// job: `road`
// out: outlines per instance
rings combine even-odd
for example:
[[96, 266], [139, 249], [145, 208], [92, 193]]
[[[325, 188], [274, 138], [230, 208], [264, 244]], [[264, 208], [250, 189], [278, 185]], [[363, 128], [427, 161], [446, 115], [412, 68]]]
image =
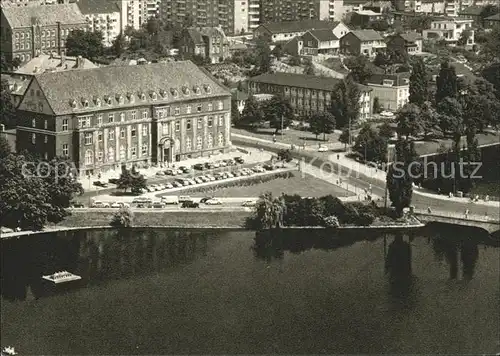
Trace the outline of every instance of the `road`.
[[[354, 174], [350, 168], [337, 164], [326, 164], [330, 162], [329, 157], [333, 152], [325, 152], [323, 153], [310, 151], [296, 150], [292, 152], [294, 158], [303, 160], [305, 163], [309, 163], [324, 170], [326, 172], [341, 175], [346, 181], [355, 186], [362, 189], [369, 189], [371, 184], [373, 194], [383, 197], [385, 196], [385, 183], [375, 178], [367, 176], [362, 173]], [[414, 194], [413, 195], [412, 204], [418, 209], [427, 209], [429, 206], [433, 211], [454, 212], [464, 212], [467, 208], [470, 214], [475, 215], [479, 215], [498, 216], [500, 220], [500, 206], [490, 206], [471, 203], [466, 203], [451, 201]], [[251, 147], [262, 148], [269, 151], [276, 152], [283, 147], [277, 146], [270, 141], [266, 143], [259, 141], [252, 140], [252, 136], [244, 139], [237, 137], [233, 137], [232, 140], [235, 144], [242, 146], [246, 145]]]

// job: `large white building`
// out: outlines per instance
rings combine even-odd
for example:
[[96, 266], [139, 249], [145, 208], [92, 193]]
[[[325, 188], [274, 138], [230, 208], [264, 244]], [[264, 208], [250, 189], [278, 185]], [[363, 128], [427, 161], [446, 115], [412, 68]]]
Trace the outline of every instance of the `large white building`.
[[80, 0], [78, 3], [80, 10], [87, 20], [88, 28], [92, 32], [101, 31], [103, 35], [103, 42], [104, 46], [109, 47], [111, 46], [115, 38], [119, 35], [122, 30], [122, 26], [119, 6], [114, 1], [92, 0]]
[[409, 100], [409, 81], [410, 73], [400, 73], [392, 75], [381, 74], [373, 75], [367, 80], [367, 86], [372, 89], [372, 95], [373, 99], [378, 98], [380, 106], [386, 110], [395, 111], [407, 104]]
[[445, 40], [447, 44], [452, 45], [456, 45], [461, 36], [464, 31], [469, 31], [470, 36], [469, 37], [466, 44], [468, 46], [472, 46], [475, 42], [474, 35], [474, 31], [472, 27], [474, 21], [470, 19], [462, 19], [448, 18], [450, 19], [436, 20], [431, 22], [431, 28], [423, 31], [423, 39], [430, 40]]

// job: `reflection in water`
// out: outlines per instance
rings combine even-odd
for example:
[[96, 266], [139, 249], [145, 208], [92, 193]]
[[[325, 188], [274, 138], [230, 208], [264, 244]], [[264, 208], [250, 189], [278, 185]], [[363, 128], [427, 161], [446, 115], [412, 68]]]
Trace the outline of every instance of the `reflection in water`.
[[[199, 231], [137, 230], [133, 229], [123, 231], [103, 230], [74, 232], [70, 234], [45, 234], [30, 238], [18, 240], [2, 241], [1, 260], [1, 295], [8, 300], [24, 300], [31, 295], [36, 299], [61, 291], [74, 289], [77, 284], [93, 284], [105, 281], [155, 273], [194, 260], [196, 256], [206, 254], [210, 232], [206, 231]], [[61, 270], [67, 270], [82, 277], [81, 282], [71, 283], [55, 287], [40, 277]]]
[[479, 254], [478, 247], [478, 243], [476, 239], [472, 238], [468, 232], [456, 232], [451, 235], [447, 232], [439, 235], [436, 238], [432, 239], [432, 244], [435, 255], [439, 260], [445, 260], [449, 266], [449, 275], [450, 279], [455, 279], [459, 278], [458, 274], [460, 261], [462, 265], [462, 278], [466, 280], [473, 279], [475, 268]]
[[389, 246], [385, 262], [385, 271], [389, 276], [390, 295], [394, 298], [408, 301], [412, 296], [413, 287], [412, 262], [411, 243], [404, 241], [402, 234], [397, 234]]

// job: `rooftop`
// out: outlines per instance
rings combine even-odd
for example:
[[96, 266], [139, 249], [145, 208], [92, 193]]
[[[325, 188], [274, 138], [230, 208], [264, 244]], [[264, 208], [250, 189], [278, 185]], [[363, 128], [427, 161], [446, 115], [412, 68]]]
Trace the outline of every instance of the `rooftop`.
[[372, 29], [367, 29], [365, 30], [357, 30], [351, 31], [352, 34], [362, 41], [382, 41], [383, 37], [376, 31]]
[[369, 85], [384, 85], [384, 81], [385, 81], [389, 80], [393, 82], [391, 86], [402, 86], [409, 85], [410, 72], [404, 72], [404, 73], [390, 74], [375, 74], [370, 77], [367, 81], [368, 86]]
[[78, 3], [80, 10], [83, 14], [95, 14], [110, 13], [119, 12], [120, 8], [116, 2], [108, 0], [79, 0]]
[[317, 30], [312, 30], [308, 31], [310, 34], [320, 41], [329, 41], [338, 40], [338, 37], [333, 33], [331, 29], [321, 29]]
[[464, 9], [457, 14], [462, 15], [468, 15], [479, 16], [483, 10], [485, 8], [481, 6], [473, 5], [475, 6], [470, 6]]
[[7, 80], [10, 90], [12, 95], [16, 95], [23, 96], [30, 82], [31, 76], [25, 75], [21, 75], [13, 73], [5, 74], [7, 73], [1, 73], [1, 80]]
[[371, 10], [358, 10], [360, 11], [355, 11], [356, 14], [364, 16], [380, 16], [381, 14], [382, 13], [377, 13]]
[[414, 42], [418, 40], [422, 39], [422, 36], [416, 32], [412, 31], [410, 32], [408, 32], [396, 34], [389, 36], [389, 38], [393, 38], [399, 36], [405, 40], [407, 42]]
[[[312, 75], [289, 73], [277, 72], [275, 73], [265, 73], [255, 77], [250, 78], [250, 81], [260, 83], [264, 83], [285, 86], [289, 86], [296, 87], [319, 90], [326, 90], [330, 91], [334, 89], [337, 84], [343, 80], [329, 77], [320, 77]], [[358, 84], [361, 90], [370, 91], [371, 89], [366, 86]]]
[[196, 98], [227, 96], [231, 93], [190, 61], [178, 61], [180, 62], [159, 63], [131, 66], [109, 66], [97, 68], [43, 73], [34, 76], [54, 113], [60, 115], [84, 113], [101, 110], [105, 108], [137, 106], [139, 102], [149, 106], [153, 103], [161, 104], [180, 101], [195, 97]]
[[316, 29], [334, 29], [340, 22], [324, 21], [311, 19], [309, 20], [295, 21], [273, 22], [263, 24], [258, 27], [266, 28], [269, 32], [274, 33], [302, 32], [309, 30]]
[[26, 74], [35, 74], [50, 71], [60, 71], [76, 69], [86, 69], [97, 68], [96, 64], [85, 58], [70, 57], [66, 56], [42, 54], [37, 57], [32, 58], [31, 60], [15, 70], [15, 73]]
[[491, 21], [500, 21], [500, 13], [498, 13], [496, 14], [488, 17], [484, 20]]
[[84, 24], [86, 21], [77, 4], [71, 3], [73, 4], [60, 4], [36, 6], [32, 6], [12, 7], [2, 8], [2, 11], [11, 28], [31, 27], [36, 21], [42, 25], [54, 25], [59, 22], [62, 24]]

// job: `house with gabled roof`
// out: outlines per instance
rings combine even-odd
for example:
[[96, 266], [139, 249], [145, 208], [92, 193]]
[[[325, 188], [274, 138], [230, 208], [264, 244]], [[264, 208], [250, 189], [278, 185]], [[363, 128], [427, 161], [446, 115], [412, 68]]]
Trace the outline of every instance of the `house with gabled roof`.
[[65, 46], [67, 37], [72, 30], [84, 30], [87, 26], [86, 20], [81, 12], [77, 4], [65, 4], [43, 5], [38, 6], [2, 7], [0, 17], [0, 50], [8, 61], [18, 57], [23, 64], [39, 54], [56, 52], [58, 55], [66, 52]]
[[203, 156], [227, 151], [230, 145], [231, 109], [231, 93], [200, 68], [188, 61], [129, 66], [111, 66], [34, 74], [18, 107], [19, 117], [17, 131], [18, 151], [36, 152], [47, 159], [57, 156], [64, 156], [73, 161], [81, 174], [97, 174], [102, 171], [117, 169], [122, 165], [162, 164], [199, 156]]
[[339, 38], [334, 34], [332, 30], [328, 29], [324, 29], [322, 30], [312, 30], [308, 31], [302, 36], [303, 46], [302, 50], [302, 54], [307, 55], [330, 54], [334, 54], [338, 52], [340, 47], [339, 42]]
[[386, 50], [386, 44], [382, 36], [376, 31], [372, 29], [367, 29], [365, 30], [355, 30], [350, 32], [344, 36], [340, 40], [340, 46], [341, 52], [348, 54], [355, 55], [365, 55], [370, 57], [375, 56], [377, 52]]
[[496, 14], [485, 18], [484, 23], [484, 27], [488, 30], [490, 30], [496, 27], [500, 27], [500, 13], [498, 13]]
[[410, 55], [421, 54], [422, 52], [422, 36], [416, 32], [412, 31], [411, 32], [399, 33], [390, 36], [386, 38], [386, 42], [387, 48], [392, 50], [405, 52]]
[[374, 74], [369, 77], [366, 82], [367, 86], [373, 90], [372, 94], [374, 99], [377, 96], [380, 106], [389, 111], [395, 111], [404, 106], [409, 101], [409, 81], [410, 73], [406, 72], [407, 73], [385, 74]]
[[276, 22], [264, 23], [257, 27], [254, 31], [254, 38], [265, 37], [272, 43], [283, 42], [287, 42], [297, 36], [301, 36], [310, 30], [328, 29], [332, 30], [338, 26], [339, 22], [326, 21], [310, 19], [309, 20]]
[[203, 27], [201, 28], [191, 28], [185, 29], [182, 33], [180, 43], [180, 53], [185, 59], [189, 59], [196, 55], [206, 59], [211, 63], [220, 63], [230, 56], [230, 44], [222, 29], [217, 27]]

